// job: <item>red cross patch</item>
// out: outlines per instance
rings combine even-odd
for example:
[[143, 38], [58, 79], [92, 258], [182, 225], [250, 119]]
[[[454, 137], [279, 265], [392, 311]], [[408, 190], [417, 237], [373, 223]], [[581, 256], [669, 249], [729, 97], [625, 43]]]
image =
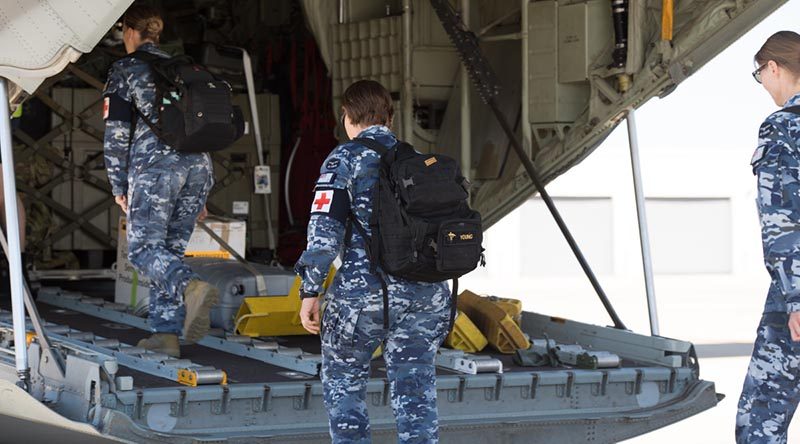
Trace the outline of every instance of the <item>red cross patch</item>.
[[103, 120], [104, 120], [108, 119], [109, 115], [110, 102], [110, 98], [109, 97], [105, 97], [103, 103]]
[[321, 190], [315, 192], [315, 195], [311, 210], [313, 212], [322, 212], [326, 213], [330, 212], [331, 205], [334, 191], [332, 190]]

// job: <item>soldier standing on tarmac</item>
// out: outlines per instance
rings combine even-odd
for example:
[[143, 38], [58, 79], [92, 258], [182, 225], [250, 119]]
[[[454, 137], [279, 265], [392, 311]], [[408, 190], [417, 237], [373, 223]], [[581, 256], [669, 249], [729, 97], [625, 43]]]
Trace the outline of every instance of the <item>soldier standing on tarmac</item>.
[[[302, 307], [300, 315], [304, 327], [313, 334], [322, 330], [322, 380], [331, 436], [334, 443], [370, 443], [370, 429], [365, 396], [373, 352], [383, 343], [388, 378], [390, 382], [391, 403], [397, 424], [399, 443], [434, 443], [438, 441], [438, 417], [436, 398], [434, 357], [448, 331], [451, 294], [446, 284], [413, 282], [384, 274], [388, 289], [389, 311], [388, 329], [384, 329], [382, 289], [379, 277], [371, 273], [366, 241], [358, 229], [346, 230], [348, 221], [370, 231], [369, 222], [373, 207], [373, 191], [378, 185], [378, 169], [380, 155], [357, 142], [345, 142], [334, 149], [323, 164], [316, 186], [308, 230], [308, 244], [295, 269], [302, 279]], [[394, 146], [398, 139], [389, 129], [393, 115], [392, 99], [388, 91], [376, 81], [360, 80], [349, 86], [342, 96], [343, 124], [349, 138], [370, 138], [388, 147]], [[318, 296], [331, 264], [341, 252], [343, 263], [326, 295], [327, 304], [320, 323]]]
[[781, 31], [771, 36], [754, 57], [757, 68], [753, 73], [755, 80], [762, 84], [780, 110], [767, 117], [759, 131], [759, 142], [751, 162], [757, 179], [757, 201], [761, 223], [765, 265], [772, 279], [740, 400], [736, 424], [736, 443], [786, 443], [788, 426], [800, 400], [800, 318], [800, 34], [788, 31]]
[[[140, 273], [151, 280], [149, 322], [154, 335], [137, 343], [140, 347], [178, 357], [180, 353], [178, 337], [182, 332], [187, 343], [195, 342], [204, 336], [209, 328], [209, 309], [218, 300], [218, 290], [198, 277], [182, 260], [197, 218], [203, 213], [207, 195], [213, 184], [212, 164], [208, 153], [184, 153], [176, 151], [161, 141], [139, 116], [143, 115], [151, 121], [155, 121], [156, 93], [152, 70], [146, 62], [130, 56], [113, 63], [104, 92], [104, 119], [106, 123], [104, 140], [105, 162], [115, 201], [127, 214], [129, 260]], [[125, 49], [128, 54], [140, 51], [164, 57], [170, 57], [156, 46], [164, 24], [157, 10], [145, 5], [134, 5], [126, 11], [122, 21]]]

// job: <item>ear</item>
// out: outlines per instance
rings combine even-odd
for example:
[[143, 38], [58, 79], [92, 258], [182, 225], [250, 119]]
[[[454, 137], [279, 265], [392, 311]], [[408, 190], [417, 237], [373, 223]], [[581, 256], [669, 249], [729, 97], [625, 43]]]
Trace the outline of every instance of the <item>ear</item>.
[[768, 63], [768, 68], [770, 69], [771, 73], [775, 75], [779, 75], [779, 65], [774, 61], [770, 60]]

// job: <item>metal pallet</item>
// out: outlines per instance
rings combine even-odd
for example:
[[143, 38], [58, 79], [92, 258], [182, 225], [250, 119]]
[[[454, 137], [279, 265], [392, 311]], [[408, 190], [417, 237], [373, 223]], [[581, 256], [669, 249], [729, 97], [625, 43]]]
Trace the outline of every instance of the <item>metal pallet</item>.
[[[93, 333], [73, 329], [68, 326], [45, 322], [44, 327], [47, 334], [54, 344], [68, 353], [73, 349], [87, 350], [107, 357], [106, 361], [114, 360], [119, 364], [131, 369], [191, 386], [227, 383], [227, 375], [225, 371], [208, 366], [197, 364], [187, 359], [177, 359], [165, 354], [153, 352], [142, 348], [123, 343], [116, 339], [106, 338]], [[10, 339], [13, 328], [11, 312], [0, 309], [0, 333], [7, 333]], [[35, 333], [29, 333], [28, 342], [36, 338]], [[33, 325], [28, 320], [25, 327], [31, 329]]]
[[[318, 375], [321, 364], [321, 355], [306, 353], [299, 349], [279, 346], [273, 341], [263, 341], [258, 339], [235, 335], [228, 335], [221, 337], [207, 335], [196, 343], [202, 346], [263, 362], [280, 367], [310, 375]], [[53, 287], [44, 287], [39, 291], [37, 300], [47, 304], [145, 330], [150, 331], [147, 319], [128, 313], [126, 305], [106, 301], [101, 298], [91, 298], [77, 292], [66, 291]]]

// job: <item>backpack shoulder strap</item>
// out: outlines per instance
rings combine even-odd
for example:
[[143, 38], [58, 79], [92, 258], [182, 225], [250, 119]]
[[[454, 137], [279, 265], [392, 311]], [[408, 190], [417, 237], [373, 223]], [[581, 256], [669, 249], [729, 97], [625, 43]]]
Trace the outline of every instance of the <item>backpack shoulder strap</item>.
[[163, 58], [163, 57], [144, 51], [138, 51], [138, 50], [126, 56], [128, 57], [140, 60], [145, 62], [149, 64], [150, 63], [157, 61]]
[[[160, 76], [162, 82], [165, 81], [172, 84], [172, 81], [166, 77], [162, 71], [154, 66], [154, 63], [172, 59], [164, 57], [145, 51], [138, 51], [138, 50], [128, 55], [129, 57], [143, 61], [149, 65], [155, 76]], [[135, 114], [143, 120], [146, 125], [150, 128], [159, 139], [163, 139], [163, 134], [159, 128], [148, 117], [144, 115], [138, 107], [132, 101], [132, 108]], [[156, 99], [156, 103], [160, 102], [160, 94], [157, 87]], [[159, 84], [158, 78], [154, 80], [157, 86]], [[134, 119], [134, 124], [132, 127], [134, 130], [136, 119]], [[130, 142], [132, 142], [132, 134], [131, 138]]]
[[798, 115], [800, 115], [800, 105], [795, 105], [797, 106], [792, 106], [785, 108], [781, 109], [780, 111], [792, 113]]
[[356, 138], [351, 140], [360, 144], [378, 153], [381, 157], [385, 155], [389, 150], [386, 146], [379, 142], [373, 139], [367, 138]]

